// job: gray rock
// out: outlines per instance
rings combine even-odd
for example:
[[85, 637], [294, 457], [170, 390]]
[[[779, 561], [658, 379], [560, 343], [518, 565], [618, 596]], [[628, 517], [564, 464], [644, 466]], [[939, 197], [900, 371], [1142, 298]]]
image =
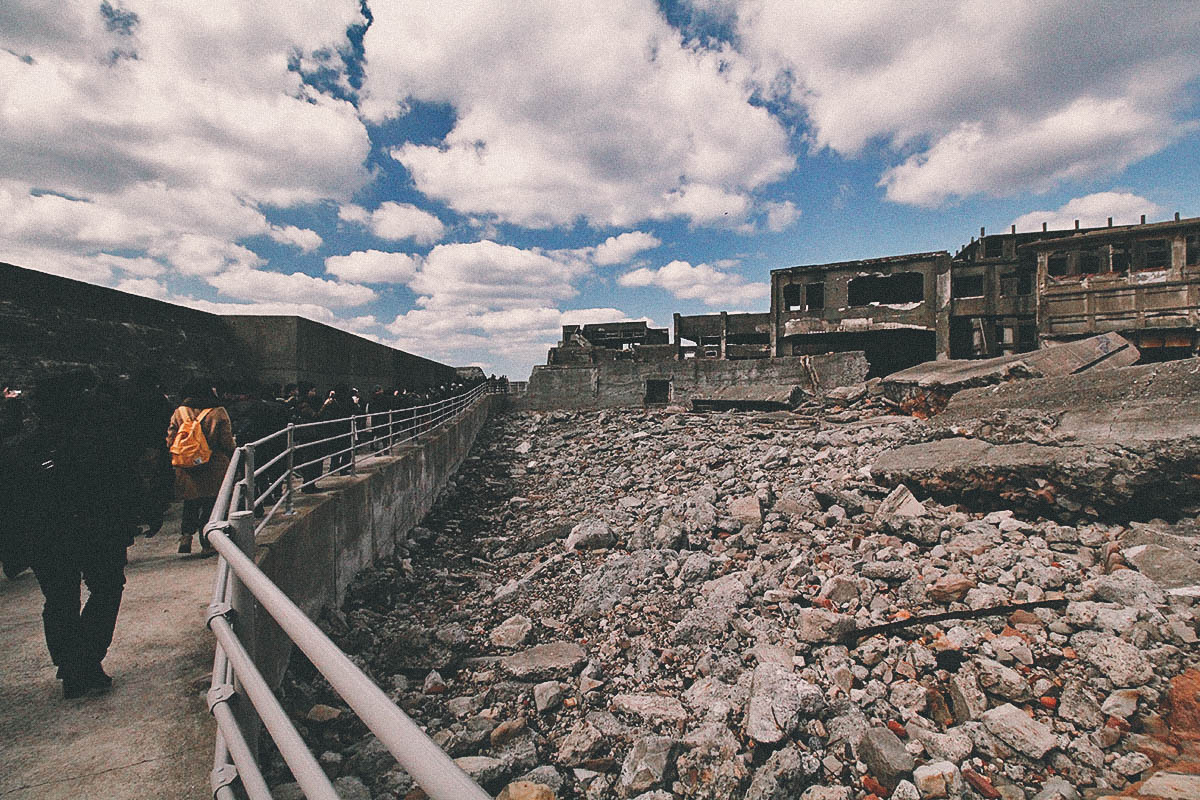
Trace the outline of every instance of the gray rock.
[[622, 764], [619, 780], [620, 791], [626, 797], [631, 797], [661, 785], [670, 780], [678, 749], [678, 742], [670, 737], [662, 736], [644, 736], [636, 741]]
[[648, 722], [685, 722], [689, 716], [678, 699], [659, 695], [641, 694], [620, 694], [611, 699], [611, 709], [636, 716]]
[[572, 642], [559, 641], [536, 646], [525, 651], [500, 659], [500, 666], [515, 678], [527, 680], [545, 679], [553, 676], [572, 673], [583, 664], [586, 654], [580, 646]]
[[960, 763], [970, 756], [974, 744], [970, 736], [966, 731], [956, 727], [948, 729], [943, 733], [933, 731], [911, 724], [908, 728], [910, 737], [920, 742], [929, 756], [936, 760], [949, 761], [955, 763]]
[[372, 795], [361, 779], [355, 776], [343, 776], [333, 782], [334, 789], [341, 800], [372, 800]]
[[900, 583], [911, 577], [914, 573], [912, 566], [902, 561], [871, 561], [863, 565], [860, 572], [864, 577], [876, 580], [881, 580], [891, 583]]
[[1115, 636], [1089, 631], [1085, 631], [1072, 636], [1072, 643], [1083, 658], [1118, 687], [1131, 687], [1140, 686], [1150, 681], [1154, 673], [1154, 667], [1137, 647]]
[[859, 589], [857, 581], [850, 576], [840, 575], [834, 575], [823, 585], [818, 596], [839, 605], [847, 603], [859, 598]]
[[596, 725], [585, 719], [576, 722], [570, 731], [560, 744], [557, 755], [557, 761], [566, 766], [576, 766], [606, 750], [609, 744], [609, 737]]
[[789, 744], [771, 754], [763, 765], [756, 770], [750, 786], [745, 795], [745, 800], [793, 800], [811, 781], [820, 769], [820, 761], [811, 753], [803, 753], [793, 744]]
[[1040, 759], [1058, 743], [1052, 731], [1048, 726], [1031, 718], [1022, 710], [1011, 704], [1005, 704], [985, 712], [982, 716], [983, 724], [990, 733], [1015, 750], [1033, 759]]
[[524, 643], [528, 638], [532, 630], [532, 622], [526, 617], [522, 615], [515, 615], [508, 618], [493, 630], [489, 637], [493, 645], [505, 648], [514, 648]]
[[1111, 693], [1100, 706], [1100, 711], [1104, 714], [1125, 719], [1129, 717], [1135, 712], [1141, 696], [1140, 689], [1120, 689]]
[[825, 701], [821, 690], [781, 665], [774, 663], [765, 663], [757, 666], [753, 674], [751, 690], [745, 722], [745, 734], [759, 743], [772, 743], [780, 741], [791, 733], [798, 726], [802, 719], [814, 716], [823, 709]]
[[1089, 690], [1083, 682], [1076, 680], [1072, 680], [1067, 683], [1060, 696], [1057, 711], [1059, 716], [1085, 728], [1095, 728], [1100, 726], [1104, 720], [1100, 707]]
[[913, 496], [912, 492], [902, 484], [894, 489], [877, 508], [874, 517], [877, 522], [899, 518], [911, 518], [924, 516], [927, 512], [925, 506]]
[[540, 714], [554, 709], [561, 705], [564, 694], [563, 686], [557, 681], [552, 680], [536, 684], [533, 689], [536, 710]]
[[848, 787], [840, 786], [814, 786], [807, 788], [800, 797], [800, 800], [851, 800], [854, 791]]
[[978, 675], [979, 683], [985, 691], [1007, 700], [1019, 702], [1030, 699], [1031, 693], [1029, 684], [1020, 673], [991, 659], [983, 658], [978, 658], [973, 661]]
[[664, 551], [652, 550], [639, 550], [628, 555], [609, 559], [599, 568], [582, 579], [579, 585], [579, 595], [574, 608], [574, 615], [589, 617], [598, 616], [612, 610], [615, 605], [633, 594], [637, 586], [662, 570], [668, 561], [674, 562], [674, 555], [668, 558]]
[[750, 495], [733, 500], [729, 504], [729, 515], [735, 519], [745, 522], [762, 522], [762, 508], [760, 498], [754, 495]]
[[576, 550], [608, 548], [616, 543], [616, 537], [607, 523], [598, 519], [587, 519], [572, 527], [564, 545], [568, 551]]
[[454, 759], [455, 763], [475, 781], [486, 788], [494, 787], [505, 779], [505, 765], [500, 759], [483, 756], [467, 756]]
[[919, 791], [922, 798], [948, 798], [952, 800], [962, 797], [964, 790], [964, 783], [958, 767], [949, 761], [935, 761], [916, 768], [913, 773], [913, 783]]
[[1160, 771], [1155, 773], [1141, 785], [1139, 793], [1145, 796], [1157, 797], [1166, 800], [1192, 800], [1200, 796], [1200, 775], [1177, 773], [1166, 771]]
[[880, 727], [867, 730], [858, 745], [858, 758], [867, 765], [868, 771], [873, 777], [890, 790], [895, 788], [899, 781], [911, 774], [914, 767], [914, 760], [898, 737], [890, 729]]
[[1162, 604], [1165, 600], [1165, 593], [1152, 579], [1137, 571], [1121, 569], [1088, 581], [1083, 586], [1084, 592], [1089, 592], [1096, 600], [1128, 605]]
[[1133, 779], [1152, 766], [1152, 762], [1145, 754], [1138, 752], [1132, 752], [1121, 755], [1112, 763], [1111, 768], [1115, 771], [1128, 779]]
[[694, 583], [707, 578], [711, 571], [711, 558], [706, 552], [693, 552], [683, 560], [679, 573], [679, 578], [685, 583]]
[[950, 677], [949, 688], [952, 710], [955, 720], [959, 724], [977, 719], [987, 710], [987, 698], [979, 687], [978, 679], [974, 670], [965, 667]]
[[1036, 794], [1032, 800], [1079, 800], [1080, 796], [1075, 787], [1068, 781], [1060, 777], [1050, 777], [1044, 782], [1041, 790]]
[[800, 610], [796, 616], [795, 625], [796, 634], [803, 641], [813, 643], [823, 643], [832, 644], [840, 642], [844, 637], [857, 628], [853, 617], [820, 608], [810, 607]]

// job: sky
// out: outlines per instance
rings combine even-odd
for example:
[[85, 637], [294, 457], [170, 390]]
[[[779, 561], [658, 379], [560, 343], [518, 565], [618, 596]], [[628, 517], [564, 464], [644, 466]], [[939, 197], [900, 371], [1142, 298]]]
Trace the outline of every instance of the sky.
[[1093, 2], [990, 0], [817, 0], [456, 0], [174, 0], [4, 0], [0, 5], [0, 260], [217, 313], [297, 314], [433, 359], [525, 379], [568, 324], [642, 319], [669, 328], [673, 312], [766, 311], [770, 269], [938, 249], [954, 252], [980, 231], [1117, 223], [1200, 215], [1200, 2]]

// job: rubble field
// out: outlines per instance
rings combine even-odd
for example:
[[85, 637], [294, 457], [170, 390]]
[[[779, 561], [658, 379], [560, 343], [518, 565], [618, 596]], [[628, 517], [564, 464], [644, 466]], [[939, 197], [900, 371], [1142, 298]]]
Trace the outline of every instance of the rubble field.
[[[360, 574], [341, 609], [326, 613], [321, 626], [369, 675], [488, 791], [508, 800], [724, 798], [829, 800], [947, 798], [1078, 798], [1135, 793], [1164, 798], [1200, 797], [1200, 734], [1200, 532], [1195, 509], [1164, 508], [1163, 519], [1046, 519], [1007, 509], [977, 509], [918, 499], [902, 484], [880, 484], [870, 468], [884, 453], [928, 440], [928, 423], [892, 414], [864, 391], [843, 391], [793, 412], [694, 414], [675, 409], [500, 414], [481, 432], [475, 448], [433, 511], [390, 560]], [[283, 688], [285, 703], [344, 797], [386, 799], [425, 797], [306, 661], [295, 655]], [[267, 760], [278, 798], [300, 796], [277, 755]]]

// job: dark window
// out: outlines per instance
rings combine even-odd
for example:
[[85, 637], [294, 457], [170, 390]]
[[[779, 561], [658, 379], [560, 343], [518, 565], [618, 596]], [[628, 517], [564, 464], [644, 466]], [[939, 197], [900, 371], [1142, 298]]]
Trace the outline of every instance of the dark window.
[[1019, 284], [1019, 279], [1017, 273], [1009, 273], [1000, 277], [1000, 292], [1002, 297], [1012, 297], [1017, 295]]
[[1144, 245], [1144, 260], [1143, 269], [1165, 269], [1170, 267], [1171, 259], [1171, 250], [1170, 243], [1167, 239], [1148, 240]]
[[1112, 247], [1111, 260], [1111, 272], [1123, 272], [1128, 271], [1130, 262], [1128, 250], [1123, 246], [1115, 245]]
[[853, 279], [848, 284], [848, 304], [853, 307], [867, 306], [873, 303], [894, 305], [924, 302], [924, 276], [914, 271], [886, 276], [866, 276]]
[[1023, 324], [1018, 326], [1017, 350], [1020, 352], [1029, 352], [1037, 349], [1037, 330], [1036, 325]]
[[671, 382], [668, 380], [655, 380], [651, 379], [646, 381], [646, 385], [645, 404], [664, 404], [670, 402]]
[[953, 296], [957, 298], [980, 297], [984, 295], [984, 275], [973, 275], [961, 276], [955, 275], [952, 280], [952, 290]]
[[989, 237], [984, 239], [984, 258], [1000, 258], [1003, 254], [1003, 241], [1002, 237]]
[[1095, 274], [1101, 272], [1101, 261], [1100, 254], [1096, 251], [1085, 251], [1080, 254], [1080, 271], [1085, 274]]
[[787, 311], [792, 311], [803, 307], [802, 293], [803, 285], [799, 284], [787, 284], [783, 286], [783, 303]]
[[1017, 294], [1020, 296], [1026, 296], [1034, 294], [1035, 275], [1034, 271], [1023, 271], [1018, 274], [1018, 279]]
[[1186, 237], [1186, 265], [1200, 265], [1200, 234], [1194, 234]]
[[825, 306], [824, 287], [824, 282], [808, 283], [805, 288], [805, 308], [810, 311], [819, 310], [823, 310]]
[[1068, 275], [1069, 263], [1068, 258], [1066, 254], [1055, 253], [1050, 255], [1048, 259], [1048, 272], [1050, 276], [1057, 277], [1062, 277]]

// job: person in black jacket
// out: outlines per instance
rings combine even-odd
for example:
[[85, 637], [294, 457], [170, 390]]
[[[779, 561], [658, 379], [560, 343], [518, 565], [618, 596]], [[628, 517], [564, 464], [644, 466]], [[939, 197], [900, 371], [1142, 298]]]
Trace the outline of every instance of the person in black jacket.
[[[128, 412], [112, 393], [98, 389], [90, 372], [75, 372], [46, 379], [39, 384], [33, 401], [38, 422], [21, 467], [33, 494], [20, 498], [29, 556], [45, 600], [43, 619], [47, 645], [67, 699], [109, 690], [113, 682], [101, 666], [112, 639], [125, 581], [126, 550], [136, 530], [140, 487], [136, 472], [140, 449]], [[81, 582], [87, 585], [90, 597], [80, 610]]]

